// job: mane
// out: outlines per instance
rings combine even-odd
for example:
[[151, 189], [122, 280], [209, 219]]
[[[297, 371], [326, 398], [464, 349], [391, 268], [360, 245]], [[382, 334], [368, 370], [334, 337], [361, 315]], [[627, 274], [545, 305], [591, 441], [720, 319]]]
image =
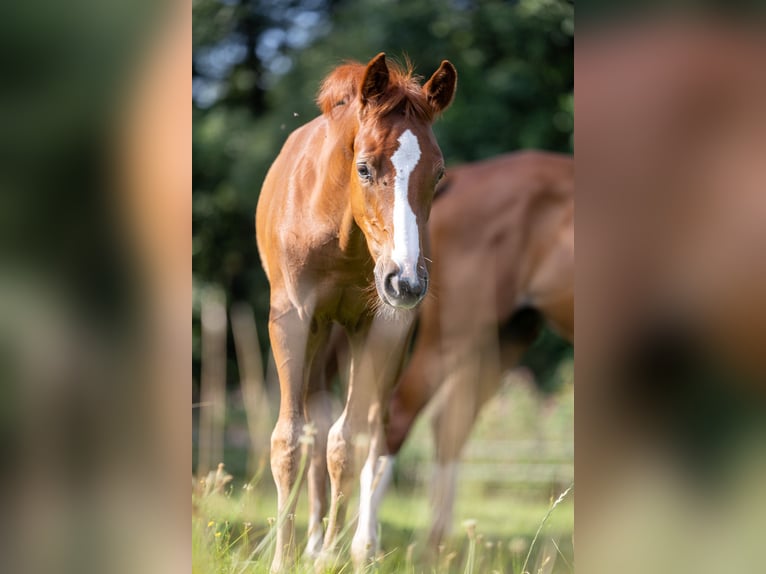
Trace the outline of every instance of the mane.
[[[422, 90], [420, 82], [421, 78], [413, 74], [413, 67], [409, 61], [402, 65], [389, 60], [387, 63], [389, 71], [389, 83], [386, 93], [375, 102], [370, 104], [369, 112], [378, 117], [383, 117], [395, 111], [402, 111], [407, 117], [429, 122], [433, 121], [435, 113]], [[359, 92], [366, 66], [358, 62], [347, 62], [335, 68], [324, 80], [317, 96], [317, 103], [323, 114], [329, 115], [337, 107], [352, 104], [360, 98]]]

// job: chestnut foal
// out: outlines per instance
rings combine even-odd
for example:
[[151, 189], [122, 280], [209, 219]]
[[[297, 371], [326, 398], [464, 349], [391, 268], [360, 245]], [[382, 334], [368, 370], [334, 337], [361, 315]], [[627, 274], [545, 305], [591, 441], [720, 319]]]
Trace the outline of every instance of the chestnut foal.
[[[436, 183], [443, 174], [443, 157], [431, 130], [432, 121], [452, 103], [458, 77], [452, 64], [445, 60], [422, 88], [410, 71], [387, 63], [383, 52], [366, 64], [350, 63], [337, 67], [324, 81], [317, 100], [323, 114], [291, 134], [266, 176], [257, 207], [256, 230], [259, 253], [271, 287], [269, 333], [280, 383], [281, 398], [279, 416], [271, 438], [271, 466], [278, 493], [276, 552], [271, 569], [280, 572], [295, 558], [293, 515], [297, 499], [289, 494], [300, 480], [300, 436], [308, 421], [317, 428], [308, 478], [310, 503], [308, 555], [330, 559], [335, 552], [354, 478], [354, 443], [361, 435], [369, 436], [369, 450], [362, 470], [359, 518], [351, 548], [352, 558], [358, 567], [376, 552], [377, 506], [389, 472], [383, 421], [418, 305], [429, 287], [423, 249], [427, 222]], [[341, 324], [349, 336], [351, 371], [344, 411], [332, 426], [320, 361], [333, 323]], [[329, 470], [331, 496], [327, 529], [323, 537], [321, 521], [327, 510], [326, 477]]]

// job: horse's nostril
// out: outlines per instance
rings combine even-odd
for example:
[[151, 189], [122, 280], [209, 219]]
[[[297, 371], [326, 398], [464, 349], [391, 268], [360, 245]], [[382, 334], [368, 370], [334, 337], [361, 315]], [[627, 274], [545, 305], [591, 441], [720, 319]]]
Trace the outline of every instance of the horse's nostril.
[[396, 272], [392, 272], [385, 276], [384, 285], [386, 292], [394, 296], [398, 296], [399, 294], [400, 283], [398, 274]]
[[424, 293], [425, 287], [425, 283], [416, 279], [414, 282], [404, 281], [400, 281], [400, 291], [402, 296], [407, 297], [415, 298], [419, 297]]

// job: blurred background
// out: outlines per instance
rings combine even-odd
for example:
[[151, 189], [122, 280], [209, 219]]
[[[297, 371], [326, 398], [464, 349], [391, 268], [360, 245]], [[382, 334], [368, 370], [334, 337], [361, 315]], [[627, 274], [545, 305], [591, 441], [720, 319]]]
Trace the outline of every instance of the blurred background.
[[[758, 537], [766, 524], [762, 491], [766, 456], [766, 259], [763, 248], [766, 243], [766, 81], [766, 21], [754, 3], [675, 2], [672, 7], [626, 2], [585, 14], [599, 17], [579, 19], [576, 56], [577, 194], [577, 268], [576, 291], [577, 341], [576, 456], [578, 568], [595, 573], [764, 571], [764, 561]], [[585, 3], [593, 10], [603, 3]]]
[[[191, 376], [188, 311], [191, 306], [191, 207], [190, 118], [191, 4], [177, 0], [85, 0], [71, 3], [39, 0], [3, 3], [0, 12], [2, 86], [0, 90], [0, 357], [0, 502], [4, 516], [0, 539], [0, 570], [7, 572], [169, 572], [191, 568], [188, 544], [188, 490], [181, 496], [178, 484], [188, 485]], [[171, 512], [156, 513], [159, 504], [183, 512], [183, 532]]]

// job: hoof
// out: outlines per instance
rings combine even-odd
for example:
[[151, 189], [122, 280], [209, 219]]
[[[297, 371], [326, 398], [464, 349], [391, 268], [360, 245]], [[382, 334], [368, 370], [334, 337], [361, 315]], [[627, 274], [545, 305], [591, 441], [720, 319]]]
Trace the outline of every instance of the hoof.
[[370, 563], [375, 556], [376, 546], [376, 542], [373, 540], [365, 538], [361, 538], [352, 540], [351, 551], [351, 556], [353, 564], [357, 570], [362, 568]]
[[314, 559], [314, 570], [315, 574], [321, 574], [328, 571], [336, 570], [338, 565], [338, 556], [334, 551], [320, 550]]
[[320, 532], [310, 536], [303, 554], [304, 561], [309, 561], [309, 562], [317, 560], [322, 551], [323, 537]]

